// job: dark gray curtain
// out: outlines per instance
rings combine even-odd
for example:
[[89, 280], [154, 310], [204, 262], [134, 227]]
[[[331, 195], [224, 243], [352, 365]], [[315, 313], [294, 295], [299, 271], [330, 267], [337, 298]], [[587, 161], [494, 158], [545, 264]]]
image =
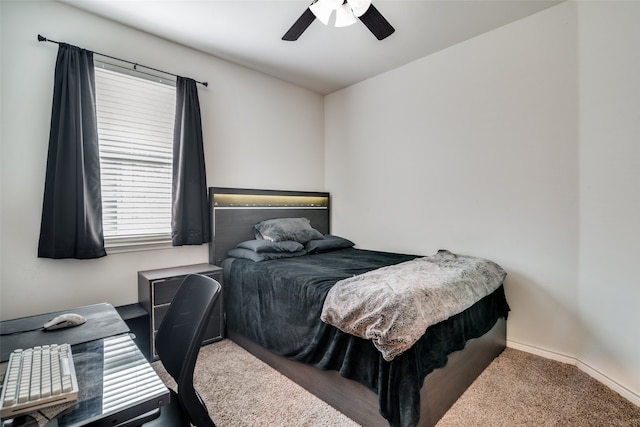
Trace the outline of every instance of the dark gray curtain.
[[72, 258], [85, 259], [105, 256], [102, 216], [100, 168], [95, 97], [95, 84], [93, 52], [60, 42], [56, 65], [51, 123], [38, 256], [48, 258]]
[[198, 245], [209, 242], [210, 237], [209, 210], [207, 198], [206, 175], [204, 156], [200, 109], [196, 83], [193, 79], [178, 77], [176, 84], [176, 112], [174, 134], [173, 165], [172, 210], [172, 242], [174, 246], [189, 245]]

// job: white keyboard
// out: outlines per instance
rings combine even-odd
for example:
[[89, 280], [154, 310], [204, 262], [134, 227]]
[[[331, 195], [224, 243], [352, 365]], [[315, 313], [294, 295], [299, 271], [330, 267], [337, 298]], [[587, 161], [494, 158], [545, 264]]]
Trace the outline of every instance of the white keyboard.
[[4, 419], [31, 412], [47, 407], [71, 401], [76, 401], [78, 397], [78, 387], [71, 349], [69, 344], [61, 344], [59, 345], [46, 345], [25, 349], [17, 349], [12, 352], [9, 359], [0, 398], [0, 417]]

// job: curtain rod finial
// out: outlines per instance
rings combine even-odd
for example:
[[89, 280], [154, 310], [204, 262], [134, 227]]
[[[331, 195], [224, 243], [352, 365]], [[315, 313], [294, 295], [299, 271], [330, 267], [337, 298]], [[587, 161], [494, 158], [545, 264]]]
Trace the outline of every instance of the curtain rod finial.
[[202, 84], [206, 87], [208, 87], [208, 82], [203, 82]]
[[41, 35], [39, 33], [37, 36], [38, 41], [42, 42], [43, 41], [47, 41], [47, 39]]

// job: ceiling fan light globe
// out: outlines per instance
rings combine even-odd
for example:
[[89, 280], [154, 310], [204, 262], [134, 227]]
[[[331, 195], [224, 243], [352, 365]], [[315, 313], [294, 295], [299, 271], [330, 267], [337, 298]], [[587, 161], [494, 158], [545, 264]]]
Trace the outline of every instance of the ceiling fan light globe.
[[317, 0], [316, 2], [309, 6], [309, 8], [319, 21], [320, 20], [324, 25], [328, 25], [329, 21], [334, 10], [338, 8], [342, 4], [342, 0]]
[[359, 17], [363, 15], [369, 8], [371, 5], [372, 1], [370, 0], [347, 0], [347, 2], [352, 10], [355, 17]]
[[335, 27], [344, 27], [349, 26], [357, 22], [357, 20], [348, 4], [345, 3], [336, 9], [336, 16]]

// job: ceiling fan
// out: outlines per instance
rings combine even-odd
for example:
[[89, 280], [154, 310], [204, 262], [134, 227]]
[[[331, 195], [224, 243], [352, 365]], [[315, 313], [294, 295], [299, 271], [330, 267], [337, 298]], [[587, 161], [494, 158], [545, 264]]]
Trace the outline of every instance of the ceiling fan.
[[336, 10], [335, 27], [343, 27], [356, 23], [358, 18], [362, 21], [378, 40], [382, 40], [391, 35], [395, 30], [391, 25], [373, 5], [371, 0], [314, 0], [311, 4], [286, 33], [281, 40], [290, 41], [296, 41], [300, 36], [310, 25], [317, 17], [323, 24], [328, 25], [331, 16]]

